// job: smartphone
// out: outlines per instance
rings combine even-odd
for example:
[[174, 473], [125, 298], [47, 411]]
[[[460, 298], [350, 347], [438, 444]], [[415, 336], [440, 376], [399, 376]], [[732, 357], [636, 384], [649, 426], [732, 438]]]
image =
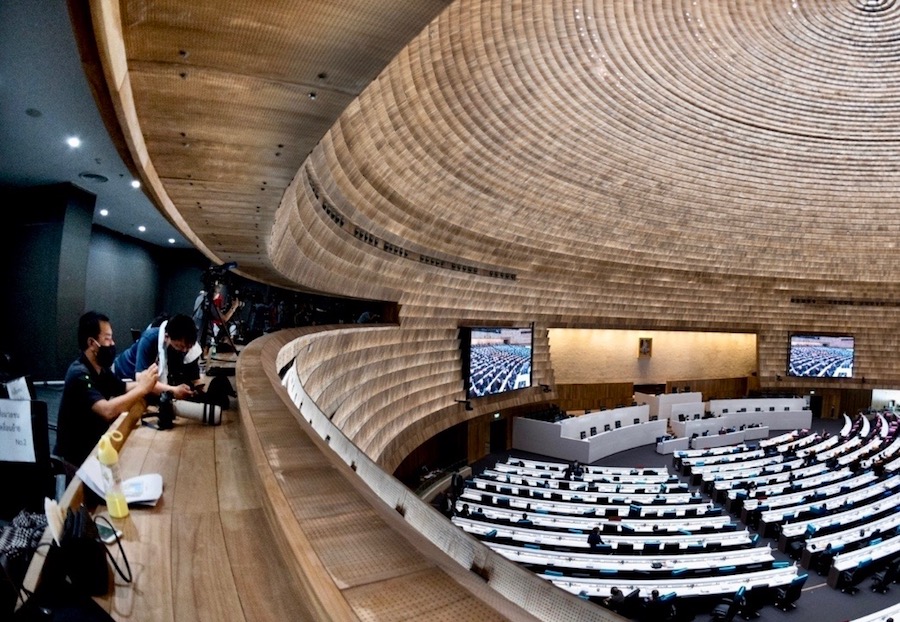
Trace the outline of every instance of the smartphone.
[[111, 544], [115, 542], [117, 537], [121, 539], [122, 533], [119, 529], [112, 530], [108, 525], [101, 523], [97, 523], [97, 528], [101, 541], [107, 544]]

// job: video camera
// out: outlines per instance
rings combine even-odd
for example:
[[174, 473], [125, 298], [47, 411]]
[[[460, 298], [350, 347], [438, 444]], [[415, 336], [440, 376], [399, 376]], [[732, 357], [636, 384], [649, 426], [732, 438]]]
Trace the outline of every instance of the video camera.
[[237, 262], [231, 262], [218, 266], [212, 265], [204, 271], [201, 278], [205, 291], [212, 291], [216, 284], [226, 282], [230, 271], [237, 266]]

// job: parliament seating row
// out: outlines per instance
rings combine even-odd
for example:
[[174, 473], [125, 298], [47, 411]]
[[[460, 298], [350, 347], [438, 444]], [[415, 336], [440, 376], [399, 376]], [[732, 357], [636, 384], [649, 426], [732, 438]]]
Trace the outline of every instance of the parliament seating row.
[[536, 511], [541, 509], [559, 513], [582, 515], [588, 514], [609, 517], [652, 517], [707, 516], [721, 514], [721, 508], [704, 504], [700, 497], [691, 497], [692, 502], [675, 504], [644, 504], [633, 502], [629, 503], [618, 500], [607, 503], [598, 502], [590, 503], [575, 497], [568, 499], [544, 499], [539, 502], [534, 498], [507, 494], [502, 495], [479, 491], [474, 488], [467, 488], [459, 498], [464, 501], [519, 508], [526, 511], [532, 506]]
[[765, 538], [780, 533], [788, 537], [800, 535], [812, 528], [813, 532], [822, 526], [840, 522], [858, 515], [868, 516], [870, 512], [883, 511], [884, 505], [879, 502], [885, 496], [892, 495], [900, 489], [900, 475], [895, 475], [867, 486], [863, 486], [853, 491], [826, 498], [811, 498], [799, 504], [768, 510], [761, 513], [759, 530]]
[[[583, 470], [582, 481], [603, 481], [647, 483], [668, 481], [671, 477], [665, 467], [642, 468], [616, 467], [599, 467], [588, 465], [581, 465]], [[554, 479], [565, 479], [565, 471], [571, 465], [562, 463], [553, 463], [522, 459], [514, 459], [510, 462], [500, 462], [495, 465], [495, 470], [516, 474], [523, 476], [540, 477], [547, 475]]]
[[734, 500], [734, 504], [727, 506], [730, 511], [739, 510], [742, 520], [747, 514], [756, 510], [771, 510], [781, 507], [789, 507], [809, 501], [822, 501], [863, 488], [878, 480], [878, 476], [869, 471], [855, 475], [847, 469], [842, 469], [837, 475], [833, 472], [827, 471], [808, 478], [754, 488], [755, 498], [747, 498], [747, 490], [729, 491], [729, 501]]
[[457, 516], [476, 518], [482, 521], [517, 522], [525, 513], [532, 523], [542, 528], [550, 530], [578, 530], [585, 533], [598, 526], [603, 534], [619, 533], [626, 534], [639, 533], [649, 535], [695, 532], [724, 531], [732, 530], [735, 525], [732, 521], [731, 517], [720, 512], [712, 512], [708, 514], [684, 514], [679, 516], [674, 512], [661, 517], [647, 518], [599, 515], [594, 512], [589, 512], [579, 515], [566, 512], [566, 507], [543, 506], [534, 508], [526, 506], [506, 507], [469, 501], [464, 497], [457, 501], [454, 509]]
[[900, 533], [900, 512], [895, 512], [879, 519], [873, 520], [860, 527], [851, 527], [821, 534], [806, 539], [800, 558], [800, 563], [803, 567], [814, 569], [821, 575], [827, 575], [833, 561], [834, 556], [839, 553], [855, 550], [869, 545], [873, 540], [883, 537], [888, 537], [892, 534]]
[[[496, 542], [504, 542], [528, 548], [533, 547], [564, 552], [582, 551], [586, 552], [591, 550], [583, 533], [548, 531], [535, 526], [516, 523], [503, 524], [456, 516], [452, 518], [453, 523], [487, 543]], [[649, 543], [655, 555], [657, 551], [655, 545], [665, 543], [667, 550], [674, 551], [677, 544], [678, 549], [688, 553], [746, 548], [754, 546], [759, 540], [758, 536], [752, 536], [745, 530], [715, 531], [707, 533], [688, 533], [673, 535], [652, 534], [633, 536], [609, 536], [610, 548], [602, 550], [608, 553], [623, 554], [640, 553]]]
[[786, 566], [730, 575], [721, 575], [711, 572], [711, 576], [680, 579], [635, 579], [566, 577], [545, 573], [541, 576], [568, 592], [590, 598], [608, 597], [612, 588], [616, 587], [625, 591], [641, 590], [647, 593], [654, 589], [662, 593], [675, 592], [679, 597], [710, 596], [734, 593], [742, 586], [765, 585], [770, 588], [790, 585], [799, 578], [806, 578], [805, 574], [799, 574], [795, 566]]
[[878, 611], [856, 618], [848, 622], [887, 622], [890, 620], [900, 620], [900, 602], [898, 602]]
[[534, 477], [517, 475], [486, 468], [479, 476], [479, 480], [521, 485], [533, 487], [593, 492], [646, 492], [650, 490], [665, 492], [666, 491], [681, 491], [686, 490], [690, 487], [679, 480], [676, 475], [671, 477], [663, 483], [628, 483], [601, 481], [596, 480], [586, 481], [576, 478], [572, 480], [548, 478], [549, 476]]
[[575, 490], [537, 486], [532, 486], [503, 482], [497, 482], [476, 477], [471, 480], [471, 489], [494, 493], [504, 496], [515, 496], [528, 498], [618, 505], [634, 503], [647, 504], [674, 504], [699, 503], [703, 500], [695, 495], [680, 488], [674, 491], [665, 491], [643, 492], [646, 488], [638, 488], [631, 492], [623, 490], [601, 491]]

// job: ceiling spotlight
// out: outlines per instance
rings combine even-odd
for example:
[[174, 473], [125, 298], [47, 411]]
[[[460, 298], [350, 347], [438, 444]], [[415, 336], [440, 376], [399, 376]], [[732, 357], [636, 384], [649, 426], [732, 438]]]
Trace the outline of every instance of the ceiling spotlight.
[[140, 232], [144, 232], [146, 231], [146, 227], [144, 225], [141, 225], [137, 227]]
[[76, 136], [71, 136], [66, 139], [66, 144], [71, 148], [77, 148], [81, 146], [81, 139]]
[[107, 209], [101, 209], [99, 212], [100, 215], [104, 217], [108, 216], [109, 212]]
[[108, 178], [105, 176], [100, 174], [87, 171], [79, 173], [79, 178], [90, 182], [99, 184], [108, 182]]
[[168, 241], [169, 244], [175, 244], [176, 240], [173, 238], [169, 238]]
[[316, 92], [312, 91], [314, 92], [309, 92], [308, 96], [310, 100], [315, 100], [317, 96]]
[[135, 179], [136, 180], [132, 180], [131, 183], [132, 188], [133, 188], [137, 189], [141, 187], [141, 183], [140, 181]]

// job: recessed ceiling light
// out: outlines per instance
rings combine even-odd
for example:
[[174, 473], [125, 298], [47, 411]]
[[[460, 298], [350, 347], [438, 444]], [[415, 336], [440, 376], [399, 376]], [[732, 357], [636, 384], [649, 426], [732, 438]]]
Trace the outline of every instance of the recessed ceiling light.
[[108, 178], [100, 174], [85, 171], [78, 174], [80, 178], [94, 183], [104, 183], [108, 182]]
[[99, 213], [100, 215], [104, 217], [108, 216], [109, 212], [107, 209], [101, 209]]
[[66, 138], [67, 145], [71, 148], [76, 148], [80, 147], [81, 143], [81, 139], [76, 136], [71, 136]]
[[137, 227], [140, 232], [144, 232], [146, 231], [146, 227], [144, 225], [141, 225]]
[[138, 180], [132, 180], [131, 182], [131, 186], [136, 189], [140, 188], [141, 184], [142, 183]]
[[173, 238], [169, 238], [168, 241], [171, 244], [175, 244], [176, 240]]

